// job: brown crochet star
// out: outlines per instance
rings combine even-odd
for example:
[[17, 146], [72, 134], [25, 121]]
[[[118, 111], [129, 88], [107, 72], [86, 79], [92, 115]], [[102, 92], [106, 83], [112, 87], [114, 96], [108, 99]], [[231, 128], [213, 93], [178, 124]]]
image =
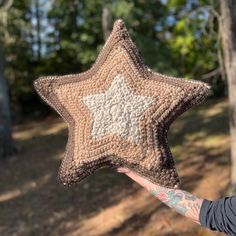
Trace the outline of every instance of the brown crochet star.
[[181, 114], [192, 106], [201, 102], [207, 94], [209, 87], [206, 83], [167, 76], [151, 71], [143, 62], [122, 20], [117, 20], [114, 25], [113, 30], [105, 44], [92, 68], [85, 72], [78, 74], [73, 74], [62, 76], [52, 76], [39, 78], [33, 83], [40, 96], [61, 115], [68, 125], [69, 135], [64, 158], [59, 171], [59, 178], [64, 185], [70, 185], [83, 179], [102, 167], [115, 167], [124, 166], [145, 177], [154, 183], [160, 184], [164, 186], [173, 187], [180, 183], [174, 161], [167, 142], [167, 132], [171, 123]]

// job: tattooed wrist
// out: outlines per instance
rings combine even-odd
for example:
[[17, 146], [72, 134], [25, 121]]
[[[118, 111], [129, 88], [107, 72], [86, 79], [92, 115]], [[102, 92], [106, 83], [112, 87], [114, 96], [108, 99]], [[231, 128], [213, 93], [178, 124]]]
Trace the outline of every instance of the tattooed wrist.
[[190, 218], [196, 222], [199, 223], [199, 218], [200, 210], [203, 199], [197, 197], [185, 191], [178, 189], [171, 189], [160, 186], [156, 186], [155, 188], [149, 189], [150, 193], [157, 197], [160, 200], [167, 205], [175, 210], [179, 213]]

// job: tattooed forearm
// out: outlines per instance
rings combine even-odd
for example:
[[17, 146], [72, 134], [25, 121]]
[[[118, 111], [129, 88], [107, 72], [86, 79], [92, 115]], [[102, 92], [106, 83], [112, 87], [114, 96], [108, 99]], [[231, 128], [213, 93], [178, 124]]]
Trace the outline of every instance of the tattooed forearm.
[[185, 216], [190, 218], [194, 221], [198, 223], [199, 223], [199, 218], [200, 210], [202, 203], [203, 199], [197, 197], [185, 191], [183, 191], [179, 189], [171, 189], [159, 186], [157, 186], [154, 188], [149, 190], [151, 193], [164, 203], [170, 207], [174, 209], [179, 213]]

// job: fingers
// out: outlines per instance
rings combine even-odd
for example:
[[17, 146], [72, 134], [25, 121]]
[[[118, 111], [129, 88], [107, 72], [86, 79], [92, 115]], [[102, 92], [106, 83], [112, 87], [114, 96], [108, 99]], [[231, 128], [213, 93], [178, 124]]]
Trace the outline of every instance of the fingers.
[[130, 172], [132, 172], [127, 168], [123, 167], [119, 167], [118, 169], [117, 167], [117, 172], [126, 174]]
[[149, 188], [153, 186], [153, 182], [152, 184], [150, 181], [143, 177], [139, 175], [134, 173], [135, 172], [129, 172], [129, 173], [125, 175], [127, 175], [132, 179], [138, 183], [142, 186], [146, 188]]
[[[125, 174], [130, 178], [142, 186], [148, 189], [152, 189], [158, 186], [159, 187], [161, 186], [157, 184], [155, 184], [153, 183], [144, 177], [143, 177], [139, 175], [127, 168], [123, 167], [119, 167], [118, 169], [117, 167], [117, 172]], [[175, 184], [174, 189], [178, 189], [179, 187], [180, 186], [176, 185]]]
[[155, 186], [155, 185], [145, 178], [128, 169], [129, 168], [120, 167], [116, 170], [120, 173], [124, 173], [125, 174], [133, 180], [142, 186], [146, 188], [150, 188], [154, 186]]

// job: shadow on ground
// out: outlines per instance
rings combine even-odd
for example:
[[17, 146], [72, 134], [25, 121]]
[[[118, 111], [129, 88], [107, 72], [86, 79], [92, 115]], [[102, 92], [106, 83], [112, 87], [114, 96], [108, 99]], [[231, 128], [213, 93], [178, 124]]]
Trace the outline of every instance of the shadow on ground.
[[[101, 235], [105, 236], [114, 235], [145, 235], [219, 235], [215, 233], [210, 233], [173, 212], [160, 203], [152, 196], [121, 174], [117, 174], [114, 170], [104, 169], [99, 171], [78, 185], [66, 189], [57, 182], [57, 173], [65, 146], [67, 137], [67, 128], [61, 120], [53, 118], [40, 121], [35, 121], [14, 127], [14, 136], [18, 150], [17, 154], [11, 158], [0, 161], [0, 235], [7, 236], [17, 235], [21, 236], [34, 235], [64, 235], [68, 236], [81, 235], [89, 236]], [[205, 105], [191, 110], [177, 120], [171, 127], [169, 138], [181, 177], [183, 188], [196, 193], [204, 197], [215, 198], [225, 195], [229, 173], [229, 155], [227, 113], [227, 103], [223, 100], [209, 101]]]

